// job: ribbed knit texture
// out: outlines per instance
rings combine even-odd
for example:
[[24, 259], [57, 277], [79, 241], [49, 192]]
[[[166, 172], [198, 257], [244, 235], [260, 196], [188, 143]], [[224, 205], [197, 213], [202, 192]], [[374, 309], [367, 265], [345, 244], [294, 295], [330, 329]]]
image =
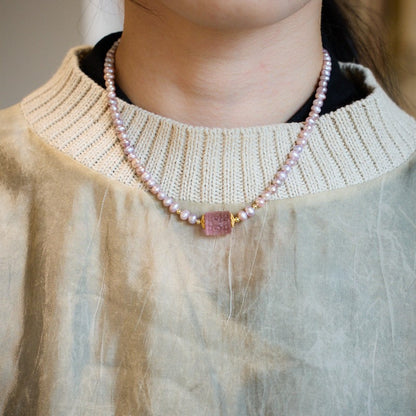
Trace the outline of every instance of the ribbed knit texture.
[[[120, 107], [129, 137], [142, 161], [152, 175], [169, 195], [179, 200], [217, 204], [247, 203], [251, 201], [265, 188], [284, 161], [302, 127], [298, 122], [248, 128], [210, 128], [190, 126], [149, 112], [120, 100]], [[396, 106], [377, 84], [369, 70], [357, 65], [343, 64], [343, 70], [369, 91], [366, 98], [321, 117], [302, 156], [299, 164], [291, 173], [286, 183], [274, 198], [293, 197], [336, 189], [369, 181], [397, 167], [409, 158], [415, 148], [415, 121]], [[49, 82], [23, 100], [22, 109], [28, 122], [36, 133], [53, 146], [87, 167], [130, 186], [142, 187], [125, 159], [113, 128], [105, 91], [79, 69], [79, 57], [87, 52], [87, 48], [75, 48], [69, 52], [61, 67]]]

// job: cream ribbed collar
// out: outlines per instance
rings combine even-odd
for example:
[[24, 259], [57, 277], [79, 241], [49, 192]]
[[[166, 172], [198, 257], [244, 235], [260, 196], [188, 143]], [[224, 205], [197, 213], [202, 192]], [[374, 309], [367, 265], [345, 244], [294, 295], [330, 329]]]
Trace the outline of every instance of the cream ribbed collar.
[[[148, 169], [166, 192], [176, 199], [215, 204], [243, 203], [252, 201], [271, 179], [285, 159], [300, 129], [300, 123], [291, 123], [245, 128], [222, 129], [190, 126], [152, 113], [125, 102], [119, 102], [130, 139]], [[342, 69], [369, 91], [366, 98], [321, 117], [298, 166], [294, 169], [286, 183], [279, 191], [277, 198], [286, 198], [336, 189], [365, 182], [392, 170], [408, 159], [416, 147], [416, 122], [393, 103], [376, 83], [370, 71], [358, 65], [344, 64]], [[48, 143], [87, 167], [128, 185], [140, 187], [118, 144], [107, 107], [105, 91], [79, 69], [79, 57], [88, 52], [88, 48], [75, 48], [69, 52], [60, 68], [50, 81], [22, 101], [23, 112], [32, 129]]]

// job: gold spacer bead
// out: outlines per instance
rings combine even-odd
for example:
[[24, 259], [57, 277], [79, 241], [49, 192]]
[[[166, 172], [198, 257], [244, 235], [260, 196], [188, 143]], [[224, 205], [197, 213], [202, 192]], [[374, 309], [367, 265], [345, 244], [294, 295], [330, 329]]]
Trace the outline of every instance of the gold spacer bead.
[[253, 209], [257, 209], [260, 207], [255, 203], [253, 203], [252, 206]]
[[180, 215], [182, 211], [181, 210], [177, 210], [176, 213], [178, 215]]
[[[197, 219], [196, 221], [196, 225], [201, 225], [202, 223], [200, 219]], [[204, 226], [203, 227], [204, 229]]]

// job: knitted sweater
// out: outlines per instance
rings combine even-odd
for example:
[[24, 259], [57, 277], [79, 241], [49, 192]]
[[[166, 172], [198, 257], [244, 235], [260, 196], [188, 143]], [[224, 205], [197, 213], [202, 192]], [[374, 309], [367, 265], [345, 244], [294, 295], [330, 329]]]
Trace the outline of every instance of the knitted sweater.
[[[138, 183], [117, 142], [103, 89], [81, 72], [77, 62], [86, 49], [71, 49], [60, 69], [49, 82], [15, 106], [0, 112], [0, 371], [0, 408], [5, 415], [240, 415], [415, 415], [416, 407], [416, 122], [388, 98], [365, 67], [345, 63], [342, 70], [368, 94], [364, 99], [321, 117], [299, 162], [274, 198], [250, 220], [236, 226], [231, 234], [212, 239], [167, 213], [165, 208]], [[275, 174], [293, 144], [301, 125], [297, 123], [229, 129], [188, 126], [120, 101], [129, 137], [145, 165], [166, 192], [198, 215], [220, 208], [236, 212], [255, 198]]]

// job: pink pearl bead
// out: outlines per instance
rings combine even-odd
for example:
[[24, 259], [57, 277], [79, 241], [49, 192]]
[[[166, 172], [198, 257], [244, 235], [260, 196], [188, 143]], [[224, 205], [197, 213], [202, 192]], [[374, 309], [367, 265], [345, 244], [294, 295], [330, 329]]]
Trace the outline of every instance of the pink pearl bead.
[[271, 185], [267, 187], [267, 191], [272, 194], [275, 194], [277, 191], [277, 187], [273, 185]]
[[173, 200], [171, 197], [168, 197], [163, 200], [163, 205], [166, 207], [168, 207], [173, 204], [174, 201]]
[[298, 139], [296, 142], [297, 145], [305, 146], [307, 144], [307, 140], [304, 138], [300, 138], [302, 139]]
[[276, 176], [276, 178], [282, 181], [283, 183], [287, 178], [287, 174], [285, 172], [281, 171], [279, 171]]
[[293, 147], [293, 151], [299, 154], [303, 151], [303, 146], [300, 145], [296, 145]]
[[296, 151], [291, 151], [289, 154], [289, 158], [295, 161], [298, 161], [300, 156], [299, 153], [295, 152]]
[[171, 213], [175, 213], [179, 208], [179, 204], [175, 202], [173, 203], [169, 206], [169, 210]]
[[140, 176], [145, 172], [145, 168], [141, 165], [140, 165], [136, 168], [136, 172], [138, 176]]
[[285, 162], [292, 167], [296, 166], [297, 165], [297, 161], [292, 159], [289, 159]]
[[148, 181], [151, 177], [151, 176], [148, 172], [144, 172], [141, 176], [141, 180], [145, 182]]
[[259, 207], [263, 207], [265, 203], [266, 202], [264, 198], [260, 197], [258, 197], [255, 201], [256, 205]]
[[270, 193], [266, 191], [267, 192], [263, 192], [261, 196], [265, 201], [269, 201], [271, 199], [271, 195]]
[[151, 193], [155, 195], [159, 193], [160, 191], [160, 186], [158, 185], [156, 185], [151, 188]]
[[166, 194], [163, 192], [161, 191], [157, 193], [157, 197], [160, 201], [164, 201], [166, 198]]
[[131, 163], [132, 161], [136, 159], [136, 155], [134, 154], [128, 154], [127, 157], [128, 161]]
[[151, 178], [151, 179], [148, 180], [146, 184], [147, 187], [151, 189], [155, 184], [155, 180]]
[[188, 222], [191, 224], [195, 224], [197, 220], [197, 216], [194, 214], [190, 214], [188, 218]]
[[191, 213], [187, 210], [182, 210], [184, 211], [181, 211], [180, 215], [180, 219], [184, 221], [185, 221], [189, 218], [190, 214]]
[[245, 208], [245, 211], [248, 217], [251, 217], [255, 215], [255, 211], [253, 207], [250, 206]]
[[238, 212], [238, 218], [241, 220], [239, 221], [243, 221], [247, 220], [248, 217], [246, 212], [242, 210]]

